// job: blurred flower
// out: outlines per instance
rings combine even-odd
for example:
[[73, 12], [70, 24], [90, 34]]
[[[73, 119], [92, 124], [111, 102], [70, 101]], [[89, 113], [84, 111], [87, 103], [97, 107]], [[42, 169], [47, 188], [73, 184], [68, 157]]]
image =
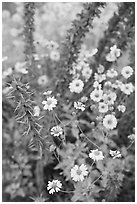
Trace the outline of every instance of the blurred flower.
[[70, 84], [69, 86], [70, 92], [73, 92], [71, 93], [76, 92], [74, 93], [79, 93], [83, 90], [84, 84], [82, 80], [78, 79], [74, 79]]
[[128, 136], [128, 140], [129, 139], [132, 141], [136, 140], [135, 139], [135, 134], [132, 134]]
[[98, 90], [96, 89], [90, 93], [90, 97], [93, 101], [98, 102], [102, 99], [103, 91], [102, 90]]
[[81, 164], [80, 166], [76, 165], [71, 169], [71, 174], [72, 180], [76, 181], [75, 182], [79, 181], [83, 181], [85, 176], [89, 175], [88, 174], [88, 170], [86, 166], [87, 165]]
[[48, 79], [46, 75], [43, 75], [39, 77], [37, 82], [38, 82], [39, 85], [44, 86], [48, 83]]
[[121, 74], [122, 74], [124, 78], [128, 79], [133, 73], [133, 68], [129, 66], [127, 66], [123, 68], [121, 72]]
[[18, 29], [14, 28], [13, 27], [10, 31], [11, 36], [16, 37], [17, 37], [20, 32]]
[[110, 62], [116, 61], [116, 59], [120, 56], [121, 50], [116, 47], [118, 46], [115, 45], [109, 49], [111, 50], [110, 53], [106, 56], [106, 60]]
[[52, 91], [47, 91], [42, 94], [47, 96], [50, 95], [51, 95]]
[[43, 105], [44, 103], [44, 108], [45, 110], [49, 110], [50, 111], [54, 109], [52, 108], [55, 108], [57, 104], [57, 100], [53, 97], [55, 96], [51, 97], [47, 97], [47, 100], [42, 102]]
[[103, 65], [99, 65], [98, 69], [97, 67], [97, 72], [100, 74], [102, 74], [104, 71], [105, 70]]
[[102, 113], [106, 113], [108, 110], [108, 105], [106, 103], [102, 102], [100, 102], [99, 105], [99, 112]]
[[52, 135], [56, 137], [57, 137], [63, 134], [63, 129], [59, 126], [58, 125], [51, 128], [51, 135]]
[[125, 112], [126, 108], [124, 105], [118, 105], [117, 109], [123, 113]]
[[2, 18], [6, 19], [10, 17], [10, 12], [7, 10], [3, 10], [2, 13]]
[[109, 114], [105, 116], [103, 120], [103, 124], [106, 129], [110, 129], [111, 130], [115, 128], [116, 128], [117, 124], [117, 120], [114, 115]]
[[85, 110], [85, 105], [81, 102], [77, 101], [79, 102], [74, 102], [74, 107], [77, 109], [79, 109], [83, 111]]
[[35, 106], [33, 112], [34, 110], [34, 116], [37, 116], [38, 117], [40, 113], [40, 109], [39, 106]]
[[82, 71], [82, 74], [85, 79], [87, 80], [91, 77], [92, 73], [92, 68], [91, 70], [88, 66], [86, 69], [85, 67]]
[[47, 191], [48, 190], [49, 190], [49, 194], [53, 194], [55, 192], [61, 191], [59, 190], [62, 188], [62, 184], [61, 181], [57, 180], [52, 180], [54, 181], [48, 181]]
[[5, 87], [2, 91], [3, 94], [7, 94], [11, 91], [12, 87]]
[[60, 55], [58, 51], [53, 50], [53, 51], [50, 52], [50, 59], [54, 61], [59, 61], [60, 57]]
[[23, 19], [22, 19], [21, 15], [20, 15], [17, 13], [12, 16], [12, 21], [14, 21], [16, 23], [21, 23]]
[[57, 42], [51, 41], [47, 41], [45, 44], [46, 47], [51, 50], [55, 50], [59, 48], [59, 46]]
[[9, 57], [5, 56], [2, 58], [2, 62], [6, 61], [8, 58]]
[[106, 75], [108, 76], [106, 77], [113, 78], [118, 76], [118, 75], [117, 71], [113, 69], [109, 69], [111, 70], [108, 70]]
[[104, 158], [102, 151], [100, 151], [97, 149], [95, 150], [91, 150], [90, 149], [91, 153], [89, 153], [89, 157], [93, 159], [95, 161], [103, 160]]
[[15, 71], [19, 72], [23, 74], [28, 74], [28, 71], [26, 66], [26, 62], [17, 62], [15, 65]]
[[115, 100], [116, 100], [117, 96], [115, 92], [111, 92], [107, 94], [105, 94], [103, 95], [103, 99], [106, 104], [110, 105], [114, 104]]
[[13, 72], [11, 67], [7, 68], [9, 69], [3, 71], [2, 76], [4, 78], [12, 74], [12, 72]]
[[94, 76], [95, 81], [101, 82], [105, 80], [106, 79], [106, 75], [104, 74], [99, 74], [95, 73]]
[[121, 91], [127, 95], [129, 95], [134, 91], [134, 87], [132, 83], [128, 83], [126, 84], [122, 84], [121, 88], [120, 86]]
[[110, 150], [110, 155], [114, 158], [112, 159], [119, 158], [121, 157], [121, 155], [120, 151], [116, 150], [114, 151]]
[[83, 103], [87, 102], [88, 98], [89, 97], [84, 96], [80, 99], [82, 103]]

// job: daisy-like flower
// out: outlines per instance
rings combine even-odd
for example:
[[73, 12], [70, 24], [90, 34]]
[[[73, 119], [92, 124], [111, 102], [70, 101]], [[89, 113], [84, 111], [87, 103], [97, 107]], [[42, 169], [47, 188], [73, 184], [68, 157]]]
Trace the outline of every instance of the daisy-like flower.
[[121, 155], [120, 151], [116, 150], [115, 151], [111, 150], [110, 151], [110, 155], [114, 158], [112, 159], [119, 158], [121, 157]]
[[92, 68], [91, 70], [88, 66], [88, 68], [84, 68], [82, 71], [82, 73], [83, 77], [87, 80], [91, 77], [92, 73]]
[[97, 72], [100, 74], [102, 74], [104, 71], [105, 70], [103, 65], [99, 65], [98, 69], [97, 67]]
[[78, 79], [74, 79], [70, 84], [69, 86], [70, 92], [74, 93], [73, 92], [75, 93], [79, 93], [83, 90], [84, 84], [82, 80]]
[[89, 97], [84, 96], [80, 99], [82, 103], [83, 103], [87, 102], [88, 98]]
[[115, 83], [112, 84], [112, 88], [118, 89], [119, 88], [124, 84], [120, 81], [118, 80], [116, 80]]
[[118, 105], [117, 109], [123, 113], [126, 111], [126, 107], [123, 105]]
[[74, 107], [77, 109], [79, 109], [83, 111], [85, 110], [85, 104], [82, 104], [84, 103], [77, 101], [79, 102], [74, 102]]
[[33, 112], [34, 110], [34, 116], [38, 117], [40, 113], [40, 109], [39, 106], [35, 106]]
[[111, 50], [110, 53], [106, 56], [106, 60], [110, 62], [116, 61], [118, 57], [119, 57], [121, 52], [120, 49], [119, 50], [115, 44], [114, 46], [109, 49]]
[[71, 174], [72, 180], [76, 181], [75, 182], [79, 181], [83, 181], [85, 176], [89, 175], [88, 174], [88, 170], [86, 165], [82, 164], [80, 166], [76, 165], [71, 169]]
[[39, 77], [37, 82], [38, 82], [39, 85], [44, 86], [48, 83], [48, 79], [46, 75], [43, 75]]
[[50, 59], [54, 61], [59, 61], [60, 59], [60, 55], [58, 51], [54, 50], [50, 52]]
[[96, 80], [93, 84], [93, 87], [96, 89], [100, 90], [102, 88], [100, 83], [97, 81]]
[[116, 100], [117, 96], [115, 92], [111, 92], [108, 94], [104, 94], [103, 97], [104, 102], [108, 104], [109, 105], [110, 105], [114, 104], [115, 100]]
[[131, 83], [123, 84], [122, 84], [121, 88], [120, 86], [121, 91], [127, 95], [129, 95], [134, 91], [134, 87], [132, 83], [130, 82]]
[[99, 74], [95, 73], [94, 76], [95, 81], [98, 81], [100, 83], [105, 80], [106, 80], [106, 75], [104, 74]]
[[55, 108], [57, 104], [57, 100], [53, 97], [55, 96], [51, 97], [47, 97], [47, 100], [42, 102], [43, 105], [44, 103], [44, 108], [45, 110], [49, 110], [50, 111], [54, 109], [52, 108]]
[[58, 125], [51, 128], [51, 135], [56, 136], [54, 137], [58, 137], [63, 134], [63, 129], [59, 126]]
[[103, 92], [104, 91], [100, 90], [95, 89], [95, 90], [91, 92], [90, 97], [93, 101], [98, 102], [102, 99], [103, 93]]
[[116, 128], [117, 124], [117, 120], [114, 115], [109, 114], [105, 116], [103, 120], [103, 124], [106, 129], [110, 129], [111, 130], [115, 128]]
[[89, 157], [95, 161], [103, 160], [104, 158], [102, 151], [100, 151], [97, 149], [95, 150], [91, 150], [90, 149], [91, 153], [89, 153]]
[[117, 71], [113, 69], [109, 69], [111, 70], [108, 70], [106, 75], [108, 76], [106, 77], [113, 78], [118, 76], [118, 75]]
[[124, 66], [121, 72], [121, 74], [122, 74], [124, 78], [128, 79], [133, 73], [133, 68], [129, 66], [126, 66], [125, 68]]
[[108, 105], [106, 103], [102, 102], [100, 102], [99, 105], [99, 112], [102, 113], [106, 113], [108, 110]]
[[62, 184], [61, 181], [57, 180], [52, 180], [54, 181], [48, 181], [48, 184], [47, 189], [49, 192], [49, 194], [53, 194], [55, 192], [61, 191], [59, 190], [62, 188]]

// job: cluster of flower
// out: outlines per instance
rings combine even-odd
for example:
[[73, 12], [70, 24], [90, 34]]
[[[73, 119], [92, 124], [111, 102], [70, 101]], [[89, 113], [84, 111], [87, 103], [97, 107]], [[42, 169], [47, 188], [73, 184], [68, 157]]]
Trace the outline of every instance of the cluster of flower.
[[[83, 181], [85, 177], [89, 174], [88, 167], [84, 164], [80, 164], [82, 165], [76, 165], [71, 169], [70, 173], [72, 180], [74, 180], [76, 182]], [[48, 183], [47, 190], [49, 190], [49, 193], [52, 194], [55, 192], [61, 191], [59, 190], [62, 188], [62, 184], [61, 181], [57, 180], [52, 180], [54, 181], [49, 181]], [[90, 154], [89, 152], [89, 156], [94, 162], [96, 161], [103, 160], [104, 158], [102, 151], [100, 151], [97, 149], [95, 150], [91, 150]], [[114, 151], [110, 150], [110, 155], [114, 158], [112, 159], [119, 158], [121, 157], [121, 153], [120, 152], [116, 150]]]

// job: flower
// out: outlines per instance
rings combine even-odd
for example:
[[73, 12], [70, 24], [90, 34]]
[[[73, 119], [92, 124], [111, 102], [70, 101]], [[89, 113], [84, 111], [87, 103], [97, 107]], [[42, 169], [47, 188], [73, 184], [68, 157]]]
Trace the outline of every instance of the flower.
[[112, 84], [112, 88], [115, 88], [116, 89], [121, 87], [123, 83], [121, 81], [117, 80], [116, 79], [115, 83]]
[[95, 89], [99, 89], [100, 90], [102, 88], [100, 83], [97, 81], [96, 80], [93, 84], [93, 86]]
[[83, 181], [84, 180], [84, 176], [87, 176], [88, 174], [88, 170], [86, 165], [82, 164], [80, 165], [82, 166], [75, 165], [71, 170], [71, 175], [72, 179], [76, 182], [79, 181]]
[[52, 91], [48, 91], [50, 90], [47, 91], [42, 94], [45, 95], [47, 95], [45, 96], [51, 95]]
[[105, 128], [112, 130], [113, 129], [117, 126], [117, 120], [114, 115], [109, 114], [105, 116], [103, 120], [103, 124]]
[[39, 77], [37, 82], [38, 82], [39, 85], [44, 86], [48, 83], [48, 79], [46, 75], [43, 75]]
[[17, 62], [15, 65], [15, 71], [19, 72], [23, 74], [27, 74], [28, 72], [26, 64], [26, 62]]
[[92, 68], [91, 70], [88, 66], [86, 69], [85, 67], [82, 71], [82, 74], [84, 78], [88, 80], [91, 76], [92, 74]]
[[47, 41], [45, 44], [46, 47], [50, 50], [55, 50], [59, 48], [59, 47], [58, 43], [57, 43], [53, 41]]
[[121, 72], [121, 74], [122, 74], [124, 78], [128, 79], [133, 73], [133, 68], [129, 66], [126, 66], [125, 68], [124, 66]]
[[120, 56], [121, 50], [116, 47], [118, 46], [115, 45], [109, 49], [111, 50], [110, 53], [106, 56], [106, 60], [110, 62], [116, 61], [116, 59]]
[[132, 134], [128, 136], [128, 140], [129, 139], [132, 141], [136, 140], [135, 139], [135, 134]]
[[58, 51], [53, 50], [53, 51], [50, 52], [50, 59], [54, 61], [59, 61], [60, 57], [60, 55]]
[[74, 107], [77, 109], [79, 109], [83, 111], [85, 110], [85, 104], [82, 104], [84, 103], [77, 101], [79, 102], [74, 102]]
[[129, 95], [134, 91], [134, 87], [132, 83], [130, 82], [131, 83], [123, 84], [122, 84], [121, 88], [120, 86], [121, 91], [127, 95]]
[[104, 71], [105, 70], [103, 65], [99, 65], [98, 69], [97, 67], [97, 72], [100, 74], [102, 74]]
[[118, 76], [118, 75], [117, 71], [113, 69], [109, 69], [111, 70], [108, 70], [106, 75], [108, 76], [106, 77], [113, 78]]
[[78, 79], [74, 79], [70, 84], [69, 86], [70, 92], [73, 92], [71, 93], [76, 92], [74, 93], [79, 93], [83, 90], [84, 84], [82, 80]]
[[103, 160], [104, 158], [102, 151], [100, 151], [97, 149], [95, 150], [91, 150], [90, 149], [91, 153], [89, 153], [89, 157], [93, 159], [95, 161]]
[[110, 150], [110, 155], [114, 158], [112, 159], [119, 158], [121, 157], [121, 155], [120, 151], [116, 150], [114, 151]]
[[108, 110], [108, 105], [106, 103], [102, 102], [100, 102], [99, 105], [99, 112], [102, 113], [106, 113]]
[[104, 74], [99, 74], [95, 73], [94, 75], [94, 79], [99, 82], [101, 82], [105, 80], [106, 79], [106, 75]]
[[117, 96], [115, 92], [111, 92], [107, 94], [102, 95], [104, 96], [103, 97], [104, 102], [108, 104], [109, 105], [110, 105], [114, 104], [115, 100], [116, 100]]
[[45, 110], [49, 110], [49, 111], [53, 110], [54, 107], [55, 109], [57, 102], [57, 100], [53, 97], [55, 96], [51, 97], [47, 97], [47, 100], [42, 102], [43, 105], [44, 103], [44, 108]]
[[61, 134], [62, 136], [63, 130], [61, 127], [57, 125], [57, 126], [52, 127], [51, 130], [51, 135], [55, 136], [56, 137], [60, 136]]
[[82, 103], [83, 103], [87, 102], [88, 98], [89, 97], [84, 96], [80, 99]]
[[123, 113], [125, 112], [126, 108], [124, 105], [118, 105], [117, 109]]
[[104, 91], [100, 90], [95, 89], [95, 90], [91, 92], [90, 97], [93, 101], [98, 102], [102, 99], [103, 92]]
[[59, 190], [62, 188], [62, 184], [61, 181], [57, 180], [52, 180], [54, 181], [48, 181], [47, 191], [48, 190], [49, 190], [49, 194], [53, 194], [55, 192], [61, 191]]
[[35, 106], [34, 109], [34, 116], [37, 116], [38, 117], [40, 113], [40, 109], [39, 106]]

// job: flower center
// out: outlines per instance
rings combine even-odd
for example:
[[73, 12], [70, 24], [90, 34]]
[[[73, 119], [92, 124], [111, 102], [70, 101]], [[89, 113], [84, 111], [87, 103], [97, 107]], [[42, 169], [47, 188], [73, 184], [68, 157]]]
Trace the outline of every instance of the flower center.
[[79, 85], [79, 83], [76, 83], [77, 88]]
[[112, 124], [112, 120], [108, 120], [108, 124], [111, 125]]
[[101, 153], [97, 151], [93, 153], [95, 153], [95, 156], [99, 156], [100, 154]]
[[52, 104], [52, 100], [50, 99], [47, 100], [47, 105], [51, 105]]
[[77, 171], [78, 176], [79, 174], [80, 176], [82, 172], [79, 168]]

